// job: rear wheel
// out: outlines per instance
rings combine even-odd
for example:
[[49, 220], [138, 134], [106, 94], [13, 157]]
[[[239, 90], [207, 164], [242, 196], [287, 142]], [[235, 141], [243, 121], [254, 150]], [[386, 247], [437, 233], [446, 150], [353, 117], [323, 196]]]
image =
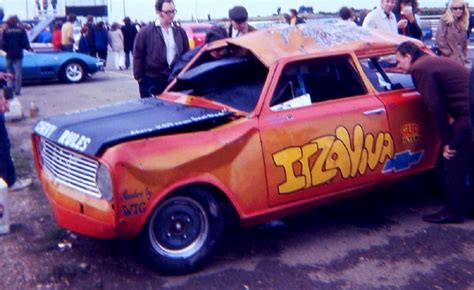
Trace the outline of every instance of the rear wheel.
[[160, 204], [153, 212], [141, 235], [140, 239], [143, 245], [141, 249], [146, 262], [160, 272], [175, 274], [191, 272], [201, 266], [211, 255], [222, 237], [223, 225], [223, 214], [219, 201], [210, 193], [198, 188], [184, 191], [178, 195], [171, 197]]
[[80, 82], [85, 78], [86, 74], [84, 66], [79, 62], [75, 61], [71, 61], [71, 62], [66, 63], [60, 72], [60, 79], [66, 82], [71, 83], [76, 83]]

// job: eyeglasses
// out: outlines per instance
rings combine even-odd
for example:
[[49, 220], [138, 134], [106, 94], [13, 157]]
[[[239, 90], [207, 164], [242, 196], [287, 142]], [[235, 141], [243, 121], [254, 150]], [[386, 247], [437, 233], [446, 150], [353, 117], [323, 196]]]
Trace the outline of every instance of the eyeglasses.
[[464, 10], [464, 6], [460, 6], [462, 7], [451, 7], [451, 10]]
[[172, 10], [164, 11], [165, 10], [161, 11], [161, 12], [167, 15], [173, 15], [177, 13], [177, 12], [176, 8], [175, 10]]

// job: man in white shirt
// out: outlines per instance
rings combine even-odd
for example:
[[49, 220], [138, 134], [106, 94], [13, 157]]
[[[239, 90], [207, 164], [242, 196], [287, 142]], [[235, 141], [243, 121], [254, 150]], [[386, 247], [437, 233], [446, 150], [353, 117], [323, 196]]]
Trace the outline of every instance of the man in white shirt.
[[248, 24], [248, 13], [245, 7], [241, 6], [236, 6], [229, 10], [229, 18], [231, 22], [228, 28], [228, 37], [233, 38], [237, 37], [256, 30], [255, 28]]
[[182, 54], [189, 50], [189, 44], [186, 33], [181, 27], [174, 25], [173, 21], [177, 11], [172, 0], [157, 0], [155, 7], [158, 18], [156, 22], [141, 29], [137, 35], [134, 43], [133, 56], [134, 64], [133, 68], [134, 78], [138, 81], [141, 99], [159, 94], [165, 89], [168, 84], [168, 79], [173, 65], [180, 58]]
[[394, 13], [391, 11], [395, 8], [396, 0], [381, 0], [380, 5], [375, 9], [368, 13], [363, 22], [362, 26], [366, 28], [371, 28], [387, 32], [391, 32], [397, 34], [398, 34], [398, 25]]

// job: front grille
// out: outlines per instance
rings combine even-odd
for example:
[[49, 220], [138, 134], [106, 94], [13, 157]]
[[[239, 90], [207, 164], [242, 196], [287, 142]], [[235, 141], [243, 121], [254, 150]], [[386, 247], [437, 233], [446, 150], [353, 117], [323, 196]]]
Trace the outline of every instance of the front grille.
[[101, 196], [96, 183], [96, 173], [98, 169], [99, 163], [95, 160], [81, 155], [59, 146], [47, 140], [41, 139], [40, 154], [42, 160], [43, 166], [47, 168], [58, 182], [64, 185], [80, 191], [89, 195], [100, 198]]

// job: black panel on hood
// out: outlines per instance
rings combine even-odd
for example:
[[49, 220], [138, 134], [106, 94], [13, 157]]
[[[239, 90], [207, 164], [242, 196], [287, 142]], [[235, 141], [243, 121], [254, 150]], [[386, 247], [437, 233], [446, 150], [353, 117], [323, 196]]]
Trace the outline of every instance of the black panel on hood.
[[219, 110], [190, 106], [152, 98], [130, 101], [93, 109], [68, 113], [56, 116], [48, 117], [36, 123], [33, 129], [35, 133], [56, 143], [74, 150], [90, 155], [99, 155], [106, 147], [125, 141], [163, 134], [170, 134], [180, 132], [187, 132], [208, 129], [230, 121], [234, 113], [224, 110]]

